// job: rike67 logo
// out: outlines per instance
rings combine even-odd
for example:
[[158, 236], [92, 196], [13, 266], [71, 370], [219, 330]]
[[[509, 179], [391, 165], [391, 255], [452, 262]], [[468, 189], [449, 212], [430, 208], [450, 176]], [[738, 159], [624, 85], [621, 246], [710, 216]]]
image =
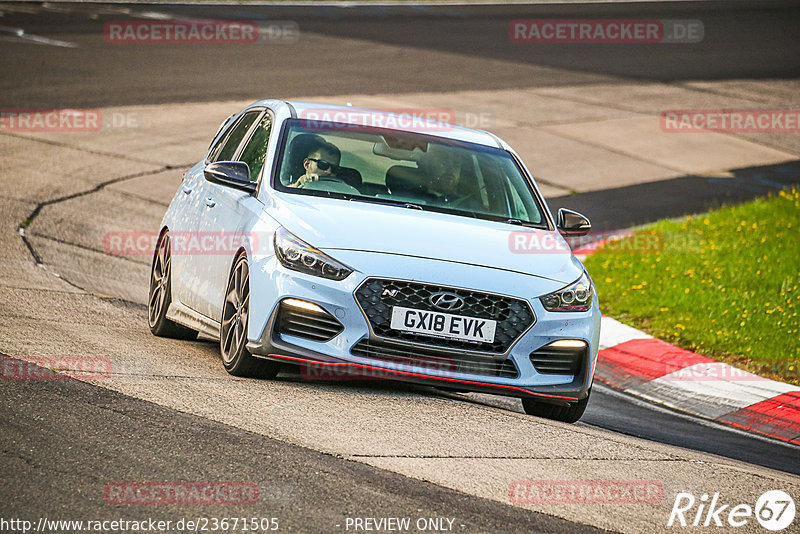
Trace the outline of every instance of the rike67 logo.
[[753, 518], [764, 528], [771, 531], [781, 531], [793, 524], [796, 511], [795, 502], [789, 494], [780, 490], [772, 490], [764, 493], [758, 498], [754, 506], [745, 503], [735, 504], [725, 503], [719, 492], [715, 492], [712, 496], [703, 493], [698, 500], [692, 493], [681, 492], [677, 494], [666, 527], [722, 527], [727, 529], [731, 527], [740, 527], [750, 524]]

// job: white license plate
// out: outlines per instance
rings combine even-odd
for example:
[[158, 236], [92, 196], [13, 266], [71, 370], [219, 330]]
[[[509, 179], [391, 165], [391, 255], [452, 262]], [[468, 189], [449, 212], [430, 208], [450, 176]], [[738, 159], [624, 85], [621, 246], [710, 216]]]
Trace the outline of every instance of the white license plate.
[[390, 326], [392, 329], [428, 335], [438, 337], [443, 337], [460, 340], [482, 342], [494, 342], [497, 321], [456, 315], [433, 311], [419, 310], [395, 306], [392, 310], [392, 314]]

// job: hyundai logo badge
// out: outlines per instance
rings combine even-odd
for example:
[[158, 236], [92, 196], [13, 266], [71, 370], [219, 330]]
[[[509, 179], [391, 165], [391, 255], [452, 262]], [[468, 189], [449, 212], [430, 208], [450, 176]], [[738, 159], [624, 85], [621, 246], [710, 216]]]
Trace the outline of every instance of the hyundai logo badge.
[[429, 299], [430, 303], [437, 308], [444, 310], [453, 311], [461, 309], [465, 304], [464, 299], [453, 293], [449, 292], [436, 292]]

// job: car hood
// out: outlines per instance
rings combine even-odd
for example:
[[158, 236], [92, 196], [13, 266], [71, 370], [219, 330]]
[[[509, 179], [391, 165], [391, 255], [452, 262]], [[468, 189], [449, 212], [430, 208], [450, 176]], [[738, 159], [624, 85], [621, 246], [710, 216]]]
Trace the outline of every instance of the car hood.
[[279, 224], [298, 237], [335, 258], [335, 250], [365, 251], [418, 257], [505, 270], [547, 279], [566, 284], [573, 282], [582, 274], [583, 266], [569, 251], [569, 247], [558, 232], [520, 227], [507, 224], [396, 206], [282, 193], [274, 196], [270, 212]]

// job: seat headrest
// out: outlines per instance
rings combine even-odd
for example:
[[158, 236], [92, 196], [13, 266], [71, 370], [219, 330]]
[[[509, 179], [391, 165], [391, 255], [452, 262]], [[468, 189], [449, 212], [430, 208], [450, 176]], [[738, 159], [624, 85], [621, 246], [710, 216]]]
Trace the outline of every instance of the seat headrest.
[[424, 194], [428, 193], [427, 188], [424, 183], [423, 175], [421, 170], [416, 168], [400, 165], [396, 165], [389, 168], [386, 173], [385, 182], [388, 189], [394, 194], [399, 193]]
[[347, 167], [339, 167], [339, 171], [334, 175], [349, 185], [358, 188], [362, 183], [362, 176], [360, 172], [356, 169]]

